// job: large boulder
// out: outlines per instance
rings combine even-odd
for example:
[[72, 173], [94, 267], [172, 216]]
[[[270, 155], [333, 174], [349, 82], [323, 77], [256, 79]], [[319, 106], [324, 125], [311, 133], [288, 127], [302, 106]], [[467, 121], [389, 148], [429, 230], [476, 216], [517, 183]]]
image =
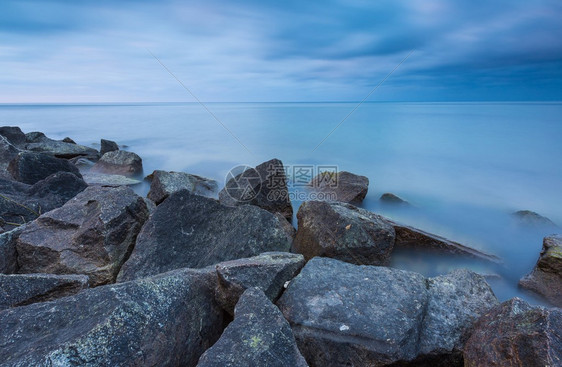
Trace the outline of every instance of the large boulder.
[[253, 169], [250, 169], [238, 174], [227, 181], [224, 189], [219, 192], [219, 199], [221, 203], [228, 206], [232, 206], [248, 204], [257, 206], [274, 213], [279, 213], [292, 222], [293, 210], [290, 200], [287, 184], [287, 180], [283, 163], [277, 159], [273, 159], [257, 166]]
[[94, 164], [90, 170], [91, 172], [100, 173], [133, 176], [141, 175], [143, 171], [142, 160], [136, 153], [120, 150], [118, 151], [111, 151], [106, 153]]
[[12, 179], [12, 175], [9, 173], [8, 168], [9, 164], [18, 154], [21, 151], [13, 145], [4, 137], [0, 135], [0, 179]]
[[218, 280], [218, 286], [216, 292], [216, 296], [217, 300], [225, 310], [232, 314], [239, 298], [246, 289], [253, 287], [260, 288], [272, 302], [276, 301], [283, 291], [285, 284], [295, 277], [304, 265], [305, 261], [303, 255], [279, 252], [268, 252], [254, 257], [223, 262], [216, 265]]
[[562, 307], [562, 235], [554, 235], [544, 237], [542, 251], [535, 267], [531, 273], [521, 279], [519, 283], [521, 287], [535, 292], [542, 296], [551, 303], [558, 307]]
[[42, 274], [14, 274], [12, 275], [0, 275], [0, 310], [7, 308], [28, 305], [34, 303], [47, 301], [74, 294], [88, 287], [88, 277], [83, 275], [64, 275]]
[[302, 203], [297, 214], [298, 222], [298, 229], [292, 249], [294, 252], [303, 254], [307, 260], [315, 256], [330, 257], [357, 264], [383, 265], [387, 264], [394, 246], [395, 236], [394, 228], [380, 216], [349, 204], [333, 202], [310, 201]]
[[102, 139], [101, 138], [100, 145], [100, 154], [103, 156], [105, 153], [113, 151], [118, 151], [119, 149], [118, 144], [115, 142], [110, 140]]
[[6, 138], [9, 143], [19, 148], [23, 148], [26, 142], [26, 136], [19, 127], [15, 126], [2, 126], [0, 129], [0, 135]]
[[73, 174], [80, 178], [82, 177], [77, 167], [71, 163], [64, 159], [57, 158], [47, 154], [32, 152], [21, 152], [11, 161], [8, 167], [9, 172], [15, 180], [28, 184], [34, 184], [57, 172], [68, 172]]
[[201, 356], [197, 367], [214, 367], [218, 366], [225, 367], [251, 366], [286, 367], [304, 367], [308, 365], [298, 349], [290, 326], [281, 313], [259, 288], [250, 288], [243, 293], [236, 307], [234, 321], [229, 324], [218, 341]]
[[282, 216], [275, 215], [255, 206], [225, 207], [216, 200], [193, 194], [186, 190], [181, 190], [171, 195], [155, 209], [139, 235], [134, 249], [130, 257], [121, 270], [118, 280], [123, 281], [156, 274], [183, 267], [199, 268], [225, 261], [253, 256], [270, 251], [280, 251], [284, 252], [289, 250], [294, 236], [294, 229]]
[[340, 172], [323, 172], [316, 176], [309, 184], [315, 192], [322, 193], [322, 196], [328, 201], [336, 201], [354, 204], [360, 204], [364, 199], [368, 191], [369, 179], [365, 176], [356, 175], [346, 171], [342, 171]]
[[541, 307], [533, 307], [521, 299], [514, 298], [495, 307], [483, 316], [475, 323], [474, 328], [464, 348], [464, 366], [469, 367], [502, 366], [538, 367], [551, 366], [562, 366], [562, 309], [548, 309]]
[[169, 172], [160, 170], [156, 170], [146, 178], [151, 181], [150, 190], [146, 196], [158, 205], [171, 194], [182, 189], [186, 189], [195, 194], [196, 194], [208, 197], [214, 197], [218, 191], [218, 183], [214, 180], [183, 172]]
[[47, 137], [42, 133], [38, 132], [34, 132], [26, 134], [26, 140], [25, 149], [30, 151], [49, 154], [59, 158], [65, 158], [67, 159], [79, 156], [87, 156], [98, 157], [99, 153], [95, 149], [74, 143], [62, 141], [54, 140]]
[[0, 273], [5, 274], [12, 274], [16, 273], [18, 269], [17, 258], [16, 243], [17, 239], [25, 227], [25, 225], [6, 232], [0, 234]]
[[137, 235], [148, 216], [148, 210], [144, 200], [127, 187], [116, 188], [91, 186], [61, 207], [44, 214], [27, 226], [19, 237], [17, 243], [19, 273], [85, 274], [89, 276], [91, 286], [113, 282], [121, 266], [132, 249]]
[[2, 366], [195, 366], [201, 354], [217, 340], [222, 330], [223, 318], [222, 311], [215, 301], [213, 295], [216, 279], [213, 269], [196, 271], [185, 269], [142, 280], [84, 290], [76, 295], [55, 300], [6, 310], [0, 312], [0, 359]]

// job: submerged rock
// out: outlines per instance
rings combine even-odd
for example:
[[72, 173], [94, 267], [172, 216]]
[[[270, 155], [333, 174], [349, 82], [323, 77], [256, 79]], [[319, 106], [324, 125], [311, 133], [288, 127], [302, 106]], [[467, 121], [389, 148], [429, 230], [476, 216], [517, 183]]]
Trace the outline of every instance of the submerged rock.
[[410, 205], [409, 202], [401, 198], [394, 194], [390, 193], [385, 193], [383, 194], [382, 194], [379, 200], [385, 203], [391, 204], [404, 205]]
[[139, 235], [134, 249], [128, 261], [124, 264], [118, 279], [124, 281], [160, 273], [174, 269], [186, 267], [199, 268], [225, 261], [254, 256], [264, 252], [273, 251], [289, 251], [294, 235], [294, 229], [284, 218], [252, 205], [233, 207], [223, 206], [216, 200], [193, 194], [184, 189], [172, 194], [156, 208]]
[[325, 172], [316, 176], [310, 183], [314, 191], [323, 193], [328, 201], [336, 201], [354, 204], [360, 204], [364, 199], [367, 193], [369, 184], [369, 179], [365, 176], [361, 176], [345, 171], [339, 172]]
[[532, 272], [521, 279], [519, 283], [521, 287], [535, 292], [542, 296], [555, 306], [562, 307], [562, 235], [553, 235], [544, 238], [542, 250], [536, 265]]
[[539, 226], [537, 225], [545, 226], [549, 226], [556, 227], [556, 224], [548, 218], [541, 215], [533, 211], [527, 210], [522, 210], [513, 213], [513, 216], [519, 220], [522, 224], [534, 226]]
[[171, 172], [156, 170], [146, 178], [151, 180], [150, 190], [146, 196], [158, 205], [171, 194], [180, 190], [185, 189], [195, 194], [208, 197], [214, 197], [218, 191], [218, 183], [214, 180], [183, 172]]
[[15, 180], [21, 182], [28, 184], [34, 184], [57, 172], [68, 172], [73, 174], [82, 179], [82, 177], [77, 167], [66, 160], [54, 157], [46, 154], [31, 152], [21, 152], [9, 163], [8, 170]]
[[105, 153], [113, 151], [117, 151], [120, 149], [119, 148], [116, 142], [110, 140], [102, 139], [101, 138], [100, 145], [100, 154], [103, 156]]
[[250, 366], [287, 367], [304, 367], [308, 365], [297, 347], [291, 328], [279, 310], [271, 302], [259, 288], [250, 288], [244, 292], [236, 306], [234, 321], [229, 324], [218, 341], [201, 356], [197, 367], [213, 367], [217, 366], [226, 367]]
[[142, 160], [136, 153], [120, 150], [118, 151], [112, 151], [104, 154], [94, 165], [90, 170], [90, 172], [98, 173], [113, 174], [129, 176], [141, 175], [143, 171]]

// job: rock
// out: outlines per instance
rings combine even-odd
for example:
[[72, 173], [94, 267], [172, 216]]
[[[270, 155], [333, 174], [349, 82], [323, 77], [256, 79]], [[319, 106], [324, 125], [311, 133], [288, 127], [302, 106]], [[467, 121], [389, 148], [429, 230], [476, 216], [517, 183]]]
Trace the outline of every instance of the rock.
[[16, 147], [11, 144], [4, 136], [0, 136], [0, 179], [12, 179], [12, 175], [9, 173], [8, 168], [10, 162], [18, 155], [19, 151]]
[[288, 323], [280, 312], [270, 301], [259, 288], [250, 288], [244, 292], [236, 306], [234, 321], [229, 324], [218, 341], [201, 356], [197, 367], [212, 367], [219, 366], [223, 367], [254, 366], [284, 367], [286, 366], [303, 367], [307, 365], [296, 344], [294, 336]]
[[387, 263], [394, 246], [395, 236], [394, 228], [381, 217], [375, 214], [349, 204], [334, 202], [308, 201], [301, 205], [297, 214], [298, 222], [298, 229], [293, 246], [292, 251], [303, 254], [307, 260], [315, 256], [330, 257], [357, 264], [383, 265]]
[[219, 200], [223, 205], [232, 206], [248, 204], [257, 206], [274, 213], [279, 213], [292, 222], [293, 211], [287, 186], [287, 180], [283, 163], [277, 159], [272, 159], [238, 175], [227, 182], [224, 189], [219, 192]]
[[386, 193], [382, 194], [379, 200], [385, 203], [391, 204], [408, 205], [409, 205], [409, 203], [396, 195], [391, 193]]
[[32, 303], [43, 302], [74, 294], [88, 287], [88, 277], [81, 275], [63, 275], [41, 274], [15, 274], [13, 275], [0, 275], [0, 310], [8, 308], [32, 304]]
[[73, 144], [77, 144], [74, 140], [69, 137], [65, 137], [62, 141], [62, 142], [67, 143]]
[[361, 176], [345, 171], [339, 172], [324, 172], [316, 176], [310, 183], [314, 191], [323, 193], [327, 201], [336, 201], [354, 204], [360, 204], [364, 199], [368, 190], [369, 180], [366, 176]]
[[63, 205], [69, 200], [87, 188], [86, 182], [82, 179], [71, 173], [65, 172], [58, 172], [49, 176], [43, 180], [39, 181], [30, 187], [28, 193], [32, 198], [34, 200], [40, 200], [42, 212], [46, 212]]
[[54, 140], [47, 137], [42, 133], [36, 132], [26, 134], [26, 140], [25, 149], [29, 151], [49, 154], [59, 158], [64, 158], [68, 159], [80, 156], [92, 156], [96, 157], [100, 155], [95, 149], [74, 143], [62, 141]]
[[8, 170], [15, 180], [21, 182], [28, 184], [34, 184], [39, 181], [44, 179], [53, 174], [59, 172], [69, 172], [80, 178], [82, 177], [77, 167], [66, 160], [54, 157], [46, 154], [31, 152], [21, 152], [11, 161], [8, 167]]
[[113, 188], [92, 186], [83, 191], [63, 206], [42, 215], [24, 229], [17, 242], [19, 273], [84, 274], [90, 276], [90, 285], [95, 286], [113, 282], [122, 264], [132, 249], [137, 235], [148, 216], [148, 210], [144, 201], [130, 189], [126, 187]]
[[464, 349], [464, 365], [468, 367], [485, 366], [514, 366], [529, 367], [562, 366], [562, 309], [548, 309], [541, 307], [532, 307], [522, 299], [514, 298], [495, 307], [477, 321]]
[[182, 172], [169, 172], [158, 170], [156, 170], [146, 178], [151, 181], [150, 190], [146, 196], [158, 205], [171, 194], [182, 189], [186, 189], [195, 194], [210, 197], [214, 197], [218, 191], [218, 183], [214, 180]]
[[92, 160], [92, 157], [88, 157], [88, 158], [80, 156], [67, 160], [70, 162], [80, 169], [83, 174], [92, 167], [98, 159], [96, 159]]
[[16, 147], [20, 148], [24, 146], [26, 141], [26, 136], [19, 127], [6, 126], [2, 126], [0, 129], [0, 135], [6, 138], [8, 142]]
[[198, 268], [229, 260], [254, 256], [267, 251], [289, 251], [294, 234], [294, 229], [285, 219], [254, 206], [248, 205], [236, 207], [227, 207], [219, 204], [216, 200], [192, 194], [185, 189], [172, 194], [156, 208], [139, 235], [134, 249], [128, 261], [124, 265], [117, 280], [124, 281], [156, 274], [183, 267]]
[[256, 287], [263, 291], [270, 301], [275, 302], [281, 294], [285, 284], [296, 276], [301, 269], [305, 265], [304, 257], [301, 255], [279, 252], [269, 252], [254, 257], [229, 261], [220, 263], [216, 267], [218, 278], [218, 286], [216, 292], [216, 298], [223, 308], [232, 315], [239, 298], [246, 289]]
[[117, 151], [120, 149], [119, 148], [116, 142], [110, 140], [102, 139], [101, 140], [100, 154], [103, 156], [105, 153], [113, 151]]
[[108, 174], [89, 172], [84, 172], [83, 177], [84, 181], [89, 185], [114, 186], [129, 186], [136, 185], [142, 183], [142, 181], [121, 175]]
[[531, 273], [521, 279], [519, 283], [521, 287], [535, 292], [542, 296], [555, 306], [562, 307], [562, 235], [552, 235], [544, 238], [542, 250], [539, 258], [535, 267]]
[[7, 232], [0, 234], [0, 273], [5, 274], [11, 274], [16, 273], [18, 269], [17, 258], [16, 243], [17, 239], [25, 227], [23, 226], [17, 228]]
[[120, 151], [112, 151], [104, 154], [94, 165], [91, 169], [91, 172], [110, 174], [115, 174], [129, 176], [141, 175], [143, 170], [142, 164], [142, 160], [136, 153], [125, 151], [118, 150]]
[[513, 216], [518, 219], [521, 223], [525, 225], [538, 226], [551, 226], [556, 227], [556, 224], [550, 220], [550, 219], [530, 210], [522, 210], [513, 213]]
[[212, 270], [199, 270], [182, 269], [177, 271], [138, 281], [106, 286], [85, 290], [73, 296], [6, 310], [0, 312], [0, 339], [2, 343], [0, 350], [0, 359], [5, 366], [195, 366], [201, 354], [218, 339], [222, 330], [223, 318], [221, 308], [214, 302], [213, 291], [217, 277]]

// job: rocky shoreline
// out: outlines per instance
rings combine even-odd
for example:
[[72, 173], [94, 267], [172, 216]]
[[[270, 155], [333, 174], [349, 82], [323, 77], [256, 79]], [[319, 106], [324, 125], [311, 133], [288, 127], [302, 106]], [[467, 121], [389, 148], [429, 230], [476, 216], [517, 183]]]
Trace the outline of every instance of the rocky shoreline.
[[[120, 149], [117, 143], [101, 139], [101, 151], [74, 143], [73, 139], [53, 140], [39, 132], [23, 133], [18, 127], [0, 127], [0, 366], [492, 366], [562, 366], [562, 252], [561, 235], [546, 236], [536, 268], [519, 283], [555, 306], [551, 308], [532, 306], [517, 297], [500, 304], [484, 277], [469, 270], [458, 270], [432, 278], [387, 266], [395, 250], [406, 248], [497, 263], [497, 257], [357, 207], [366, 196], [369, 179], [349, 172], [339, 172], [337, 188], [315, 177], [310, 183], [310, 190], [338, 197], [338, 201], [305, 201], [297, 211], [298, 229], [292, 226], [293, 209], [281, 160], [274, 159], [254, 167], [255, 176], [238, 175], [229, 180], [220, 192], [217, 181], [183, 172], [155, 171], [147, 177], [151, 184], [147, 197], [140, 197], [129, 187], [143, 179], [142, 159], [137, 154]], [[391, 205], [410, 205], [390, 192], [380, 199]]]

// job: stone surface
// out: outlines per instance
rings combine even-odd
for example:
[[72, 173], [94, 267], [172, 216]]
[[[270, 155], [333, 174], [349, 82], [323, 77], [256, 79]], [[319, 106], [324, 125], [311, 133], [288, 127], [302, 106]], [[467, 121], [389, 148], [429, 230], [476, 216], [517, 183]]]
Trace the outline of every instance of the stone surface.
[[185, 269], [138, 281], [99, 287], [82, 291], [76, 295], [55, 300], [6, 310], [0, 312], [0, 360], [4, 366], [195, 366], [201, 354], [217, 340], [222, 330], [223, 319], [220, 307], [215, 303], [213, 295], [216, 279], [213, 269], [196, 271]]
[[16, 147], [9, 142], [6, 138], [0, 135], [0, 179], [12, 179], [12, 175], [8, 170], [9, 163], [18, 155], [19, 151]]
[[304, 265], [305, 261], [303, 255], [279, 252], [271, 252], [258, 255], [254, 257], [229, 261], [217, 264], [216, 267], [218, 278], [218, 286], [216, 292], [216, 296], [217, 300], [225, 310], [231, 314], [234, 314], [234, 308], [239, 298], [246, 289], [253, 287], [260, 288], [272, 302], [276, 301], [284, 288], [285, 283], [289, 281], [295, 277]]
[[181, 190], [168, 197], [153, 213], [139, 235], [134, 249], [128, 261], [124, 264], [118, 279], [124, 281], [185, 267], [198, 268], [229, 260], [254, 256], [267, 251], [289, 251], [294, 235], [294, 228], [279, 215], [275, 215], [255, 206], [248, 205], [236, 207], [227, 207], [212, 199], [193, 194], [186, 190]]
[[170, 172], [159, 170], [155, 170], [152, 174], [146, 177], [152, 182], [147, 197], [153, 201], [158, 205], [171, 194], [180, 190], [185, 189], [195, 194], [210, 197], [215, 197], [218, 191], [218, 183], [214, 180], [183, 172]]
[[42, 274], [14, 274], [12, 275], [0, 275], [0, 310], [2, 309], [26, 305], [34, 303], [47, 301], [74, 294], [88, 287], [88, 277], [81, 275], [64, 275]]
[[2, 126], [0, 129], [0, 134], [7, 139], [10, 143], [16, 147], [21, 148], [26, 142], [26, 135], [22, 132], [20, 128], [16, 126]]
[[17, 272], [18, 267], [17, 262], [17, 258], [16, 243], [17, 239], [23, 230], [25, 226], [22, 226], [15, 229], [0, 234], [0, 273], [5, 274], [12, 274]]
[[409, 205], [409, 203], [405, 200], [392, 193], [386, 193], [382, 194], [379, 200], [385, 203], [391, 204], [402, 205]]
[[306, 362], [297, 347], [291, 328], [280, 312], [259, 288], [249, 288], [241, 296], [236, 308], [234, 321], [229, 324], [218, 341], [208, 350], [203, 354], [198, 363], [198, 367], [213, 367], [217, 366], [226, 367], [251, 366], [286, 367], [302, 367], [307, 366]]
[[519, 222], [526, 225], [535, 226], [547, 226], [556, 227], [556, 224], [548, 218], [541, 215], [533, 211], [527, 210], [522, 210], [513, 213], [514, 217], [519, 220]]
[[367, 177], [358, 175], [345, 171], [339, 172], [325, 172], [316, 176], [310, 183], [314, 191], [325, 194], [327, 201], [336, 201], [354, 204], [360, 204], [364, 199], [368, 191], [369, 181]]
[[42, 133], [38, 132], [34, 132], [26, 134], [26, 140], [25, 149], [29, 151], [49, 154], [59, 158], [67, 158], [67, 159], [79, 156], [92, 156], [96, 157], [100, 155], [95, 149], [74, 143], [62, 141], [54, 140], [47, 137]]
[[81, 178], [82, 177], [77, 167], [71, 163], [64, 159], [57, 158], [47, 154], [32, 152], [21, 152], [11, 161], [7, 169], [15, 180], [28, 184], [34, 184], [39, 181], [44, 179], [53, 174], [59, 172], [69, 172]]
[[536, 265], [532, 272], [520, 280], [520, 286], [526, 289], [533, 291], [542, 296], [553, 305], [558, 307], [562, 307], [562, 235], [547, 236], [543, 240], [543, 247]]
[[114, 186], [129, 186], [136, 185], [142, 183], [142, 181], [138, 180], [122, 175], [107, 174], [90, 172], [84, 172], [83, 177], [84, 181], [89, 185]]
[[222, 204], [229, 206], [243, 205], [248, 204], [258, 206], [273, 213], [279, 213], [292, 222], [293, 210], [288, 192], [287, 181], [283, 164], [279, 159], [273, 159], [259, 165], [252, 169], [238, 175], [227, 182], [224, 189], [219, 192], [219, 199]]
[[120, 150], [118, 151], [112, 151], [104, 154], [92, 167], [89, 171], [96, 173], [115, 174], [119, 175], [132, 176], [141, 175], [143, 171], [142, 160], [136, 153]]
[[464, 367], [510, 366], [533, 367], [562, 366], [562, 309], [548, 309], [541, 307], [533, 307], [521, 299], [515, 298], [495, 307], [477, 321], [464, 349]]
[[69, 137], [64, 137], [66, 138], [62, 139], [62, 142], [67, 143], [73, 144], [77, 144], [73, 139]]
[[302, 203], [297, 214], [298, 222], [298, 229], [293, 246], [292, 251], [303, 254], [307, 260], [315, 256], [322, 256], [334, 258], [357, 264], [383, 265], [387, 263], [394, 246], [395, 236], [394, 228], [380, 216], [349, 204], [334, 202], [311, 201]]
[[110, 188], [91, 186], [61, 207], [42, 215], [24, 229], [17, 242], [19, 273], [85, 274], [89, 276], [91, 286], [113, 282], [122, 264], [132, 249], [137, 235], [148, 216], [148, 211], [144, 200], [127, 187]]
[[101, 138], [100, 145], [100, 154], [103, 156], [105, 153], [113, 151], [117, 151], [120, 149], [119, 148], [116, 142], [110, 140], [102, 139]]

